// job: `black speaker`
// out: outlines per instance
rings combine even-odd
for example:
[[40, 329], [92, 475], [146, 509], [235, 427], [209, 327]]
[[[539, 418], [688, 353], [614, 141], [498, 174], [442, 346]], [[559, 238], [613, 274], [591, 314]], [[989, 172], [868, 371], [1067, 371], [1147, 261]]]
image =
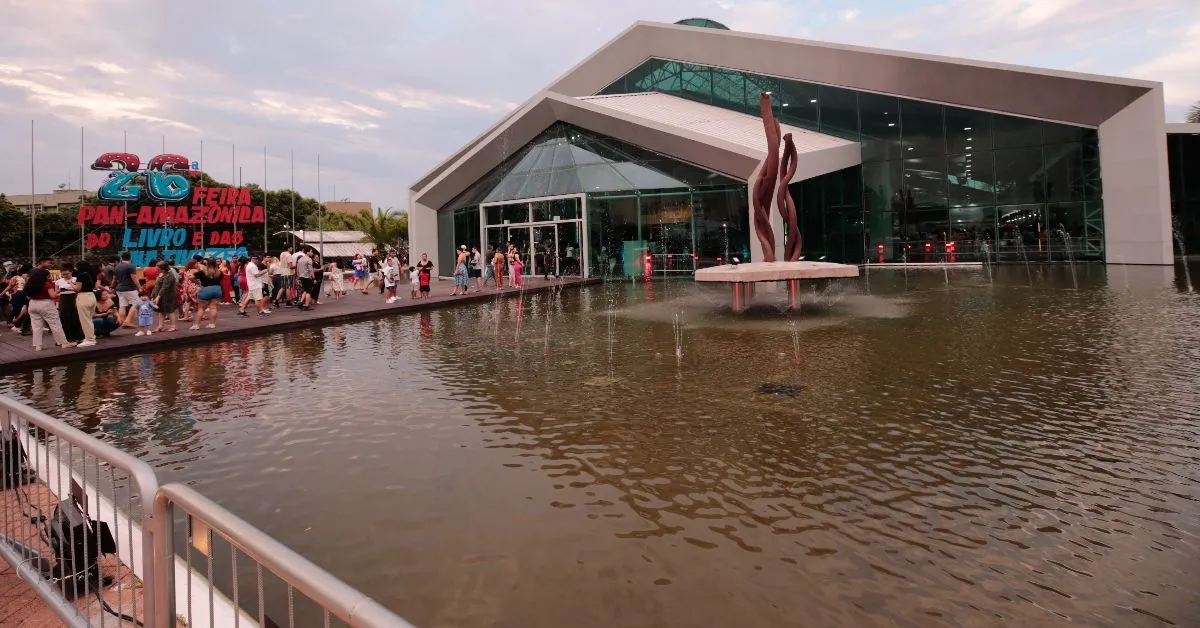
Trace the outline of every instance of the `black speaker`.
[[100, 555], [117, 553], [117, 546], [107, 523], [87, 518], [74, 500], [63, 500], [57, 505], [51, 518], [46, 524], [51, 547], [55, 554], [57, 561], [53, 574], [54, 578], [64, 582], [63, 590], [73, 596], [82, 591], [85, 580], [99, 582], [99, 569], [98, 560]]

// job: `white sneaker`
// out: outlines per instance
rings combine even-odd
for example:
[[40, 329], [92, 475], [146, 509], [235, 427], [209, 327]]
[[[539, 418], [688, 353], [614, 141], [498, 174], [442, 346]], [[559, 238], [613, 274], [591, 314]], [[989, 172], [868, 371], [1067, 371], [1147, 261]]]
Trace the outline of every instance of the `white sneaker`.
[[386, 300], [386, 303], [391, 304], [393, 304], [394, 303], [396, 299], [393, 297], [391, 297]]
[[191, 326], [188, 328], [191, 330], [199, 330], [200, 328], [201, 327], [197, 324], [195, 324]]
[[268, 315], [272, 313], [272, 310], [268, 309], [262, 311], [263, 314], [267, 314]]
[[69, 342], [64, 343], [59, 345], [58, 346], [62, 348], [72, 348], [76, 347], [78, 343], [69, 341]]
[[149, 330], [145, 332], [146, 337], [147, 336], [149, 336], [153, 334], [153, 331], [149, 331]]
[[80, 343], [76, 346], [81, 347], [87, 347], [94, 346], [98, 343], [94, 340], [86, 339]]
[[138, 330], [140, 331], [136, 332], [135, 336], [144, 336], [148, 333], [142, 330]]
[[216, 325], [214, 323], [210, 323], [205, 326], [208, 329], [215, 329], [216, 327]]

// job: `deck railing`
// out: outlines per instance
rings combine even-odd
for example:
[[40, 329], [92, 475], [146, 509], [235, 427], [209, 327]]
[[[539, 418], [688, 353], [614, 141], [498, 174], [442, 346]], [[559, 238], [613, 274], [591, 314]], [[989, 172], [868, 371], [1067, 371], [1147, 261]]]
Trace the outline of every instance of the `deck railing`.
[[410, 623], [192, 489], [176, 484], [161, 486], [148, 464], [65, 423], [0, 394], [0, 487], [3, 497], [0, 554], [67, 626], [252, 626], [343, 625], [366, 628], [412, 628]]

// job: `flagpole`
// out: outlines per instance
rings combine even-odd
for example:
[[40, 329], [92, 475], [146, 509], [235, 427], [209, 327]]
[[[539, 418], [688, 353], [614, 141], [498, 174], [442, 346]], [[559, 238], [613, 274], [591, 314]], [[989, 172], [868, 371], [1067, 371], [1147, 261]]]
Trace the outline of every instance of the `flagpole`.
[[36, 198], [35, 167], [34, 128], [34, 120], [30, 120], [30, 159], [31, 190], [30, 203], [30, 250], [31, 264], [37, 264], [36, 247]]
[[323, 206], [321, 202], [320, 165], [320, 156], [318, 152], [317, 157], [317, 188], [318, 211], [319, 237], [320, 249], [319, 254], [324, 262], [323, 237]]
[[[202, 183], [204, 151], [204, 143], [202, 137], [200, 140], [200, 158], [198, 163], [199, 167], [198, 170], [197, 181]], [[207, 219], [207, 213], [205, 213], [205, 220], [201, 221], [201, 237], [202, 255], [206, 256], [206, 243], [204, 239], [206, 234], [205, 226]]]
[[290, 162], [291, 180], [290, 184], [291, 210], [291, 220], [290, 224], [293, 231], [292, 239], [294, 248], [295, 240], [294, 231], [297, 230], [297, 226], [295, 222], [295, 200], [294, 175], [294, 149], [290, 149]]
[[[84, 136], [84, 129], [81, 125], [81, 150], [80, 173], [79, 185], [80, 185], [79, 197], [80, 211], [81, 213], [84, 196], [84, 165], [85, 159]], [[81, 237], [80, 244], [80, 260], [83, 260], [85, 253], [85, 224], [81, 220], [80, 225], [80, 233]]]
[[268, 235], [267, 212], [268, 207], [267, 194], [267, 148], [264, 144], [264, 149], [263, 153], [264, 163], [263, 196], [263, 206], [264, 212], [263, 233], [264, 237], [263, 246], [263, 251], [264, 259], [268, 254]]

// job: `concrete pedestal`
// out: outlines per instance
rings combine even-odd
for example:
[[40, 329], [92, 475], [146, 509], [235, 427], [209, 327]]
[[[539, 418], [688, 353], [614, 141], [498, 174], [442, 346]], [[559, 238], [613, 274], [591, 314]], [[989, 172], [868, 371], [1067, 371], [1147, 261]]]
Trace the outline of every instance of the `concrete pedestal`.
[[741, 312], [748, 308], [753, 298], [756, 284], [771, 282], [787, 282], [789, 306], [794, 310], [800, 307], [800, 281], [805, 280], [813, 280], [839, 278], [852, 278], [860, 276], [858, 266], [823, 262], [797, 261], [799, 262], [762, 262], [720, 266], [707, 268], [696, 271], [695, 281], [710, 283], [726, 283], [731, 286], [733, 311]]

